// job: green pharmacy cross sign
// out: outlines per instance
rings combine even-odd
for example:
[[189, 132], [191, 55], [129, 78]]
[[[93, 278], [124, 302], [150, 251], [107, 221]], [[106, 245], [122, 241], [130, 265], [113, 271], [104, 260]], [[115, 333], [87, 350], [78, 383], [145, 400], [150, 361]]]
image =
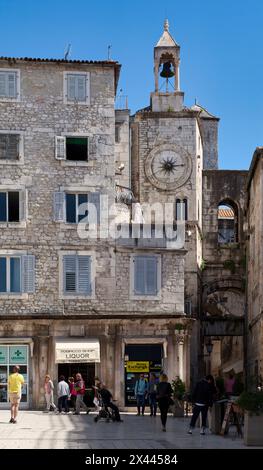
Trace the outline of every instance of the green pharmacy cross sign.
[[10, 346], [10, 364], [19, 364], [19, 365], [23, 364], [27, 364], [27, 346]]

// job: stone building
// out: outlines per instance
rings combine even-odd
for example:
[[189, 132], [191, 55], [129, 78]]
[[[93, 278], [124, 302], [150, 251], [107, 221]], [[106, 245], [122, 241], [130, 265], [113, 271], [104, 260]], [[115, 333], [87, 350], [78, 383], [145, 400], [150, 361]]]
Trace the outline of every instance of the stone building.
[[248, 348], [247, 355], [247, 368], [249, 376], [253, 379], [255, 386], [255, 381], [262, 384], [263, 370], [263, 322], [262, 318], [263, 310], [263, 270], [262, 247], [262, 238], [263, 234], [262, 225], [263, 197], [263, 148], [260, 147], [255, 150], [249, 171], [249, 175], [247, 185], [247, 221], [248, 225], [247, 248], [247, 344]]
[[[180, 85], [180, 47], [171, 35], [166, 20], [163, 33], [154, 50], [154, 70], [155, 88], [150, 97], [150, 105], [131, 116], [127, 106], [114, 110], [120, 65], [112, 61], [78, 61], [47, 59], [0, 58], [0, 316], [0, 407], [7, 407], [7, 377], [12, 365], [19, 364], [26, 380], [22, 400], [23, 407], [43, 406], [43, 380], [47, 372], [55, 379], [62, 374], [68, 377], [78, 371], [82, 373], [90, 390], [94, 376], [102, 377], [123, 409], [134, 405], [134, 382], [139, 371], [144, 373], [165, 371], [171, 380], [178, 376], [190, 387], [200, 373], [211, 371], [217, 375], [233, 370], [238, 373], [243, 362], [243, 346], [245, 319], [245, 239], [243, 227], [246, 198], [247, 171], [218, 170], [218, 118], [198, 104], [186, 108]], [[172, 237], [168, 235], [164, 218], [167, 210]], [[214, 348], [207, 358], [205, 344]]]

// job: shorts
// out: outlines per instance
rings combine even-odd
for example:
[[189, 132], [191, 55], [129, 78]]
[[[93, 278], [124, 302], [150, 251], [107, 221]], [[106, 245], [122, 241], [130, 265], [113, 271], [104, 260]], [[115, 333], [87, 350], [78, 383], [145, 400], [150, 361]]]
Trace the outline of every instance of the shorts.
[[16, 393], [10, 393], [9, 395], [9, 399], [11, 404], [15, 405], [20, 403], [21, 398], [20, 394]]

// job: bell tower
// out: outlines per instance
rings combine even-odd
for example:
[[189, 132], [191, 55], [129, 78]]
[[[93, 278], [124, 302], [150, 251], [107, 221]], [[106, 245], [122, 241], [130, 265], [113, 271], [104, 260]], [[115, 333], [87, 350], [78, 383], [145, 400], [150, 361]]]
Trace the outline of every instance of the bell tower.
[[153, 112], [161, 112], [180, 111], [183, 107], [183, 101], [184, 93], [180, 91], [180, 77], [179, 73], [180, 61], [180, 47], [174, 40], [169, 31], [169, 23], [167, 18], [164, 23], [164, 30], [162, 35], [154, 49], [154, 64], [155, 86], [155, 91], [151, 95], [151, 107]]

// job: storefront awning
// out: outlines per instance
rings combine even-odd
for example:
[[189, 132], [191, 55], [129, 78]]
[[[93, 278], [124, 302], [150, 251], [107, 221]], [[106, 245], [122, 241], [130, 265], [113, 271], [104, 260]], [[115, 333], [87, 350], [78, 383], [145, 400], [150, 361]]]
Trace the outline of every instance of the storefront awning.
[[100, 345], [99, 340], [95, 339], [82, 339], [68, 340], [56, 340], [56, 363], [96, 363], [100, 362]]
[[243, 360], [240, 360], [232, 363], [228, 366], [223, 369], [223, 373], [227, 373], [233, 370], [235, 373], [239, 373], [243, 371]]

